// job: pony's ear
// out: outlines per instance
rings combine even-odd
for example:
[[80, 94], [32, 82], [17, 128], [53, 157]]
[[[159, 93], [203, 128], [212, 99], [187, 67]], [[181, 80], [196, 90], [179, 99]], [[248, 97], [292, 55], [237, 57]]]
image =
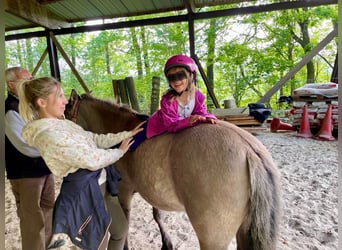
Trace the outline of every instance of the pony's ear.
[[69, 104], [71, 104], [71, 105], [76, 102], [79, 98], [79, 97], [75, 89], [72, 89], [71, 92], [69, 100]]

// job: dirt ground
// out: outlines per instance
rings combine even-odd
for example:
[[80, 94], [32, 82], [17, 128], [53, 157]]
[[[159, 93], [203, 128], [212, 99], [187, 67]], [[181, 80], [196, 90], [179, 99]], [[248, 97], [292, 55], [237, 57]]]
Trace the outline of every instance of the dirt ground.
[[[337, 141], [322, 141], [311, 139], [296, 138], [296, 132], [276, 133], [271, 133], [267, 131], [260, 131], [254, 135], [268, 148], [281, 172], [283, 209], [278, 247], [279, 250], [334, 250], [338, 248], [338, 200], [337, 196], [338, 190], [338, 154]], [[129, 236], [130, 250], [155, 250], [160, 249], [161, 243], [159, 231], [152, 217], [152, 208], [137, 193], [133, 199], [132, 216], [130, 224]], [[163, 216], [163, 221], [167, 227], [176, 249], [183, 250], [194, 250], [199, 249], [197, 239], [185, 213], [165, 212]], [[14, 200], [8, 181], [6, 181], [5, 199], [5, 250], [19, 250], [21, 242]], [[59, 249], [77, 249], [69, 243]], [[230, 245], [229, 250], [235, 249], [235, 240]]]

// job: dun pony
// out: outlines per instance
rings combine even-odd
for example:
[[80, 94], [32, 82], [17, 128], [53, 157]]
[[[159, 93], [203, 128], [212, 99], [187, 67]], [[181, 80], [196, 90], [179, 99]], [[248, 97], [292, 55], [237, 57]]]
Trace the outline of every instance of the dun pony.
[[[201, 250], [226, 250], [234, 236], [236, 235], [238, 250], [276, 250], [280, 212], [280, 174], [278, 169], [275, 165], [269, 152], [259, 140], [247, 131], [227, 122], [219, 121], [218, 124], [202, 124], [184, 130], [178, 133], [168, 133], [146, 140], [133, 152], [129, 152], [115, 164], [122, 174], [122, 179], [119, 189], [119, 199], [125, 211], [130, 211], [130, 204], [134, 191], [139, 192], [142, 197], [155, 208], [170, 211], [185, 211], [187, 214], [197, 236]], [[72, 91], [66, 111], [66, 117], [73, 120], [87, 130], [99, 133], [116, 132], [133, 129], [141, 121], [140, 114], [132, 110], [107, 101], [97, 99], [85, 94], [79, 96], [76, 92]]]

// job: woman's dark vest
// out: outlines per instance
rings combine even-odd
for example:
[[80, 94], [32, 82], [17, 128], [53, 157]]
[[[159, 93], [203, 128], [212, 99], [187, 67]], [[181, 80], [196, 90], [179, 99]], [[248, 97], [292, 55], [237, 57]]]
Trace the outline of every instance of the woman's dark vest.
[[[7, 178], [10, 179], [29, 178], [40, 177], [46, 175], [51, 174], [51, 172], [48, 168], [42, 157], [31, 158], [19, 152], [12, 144], [5, 135], [5, 158]], [[5, 102], [5, 113], [11, 110], [18, 112], [18, 108], [19, 102], [16, 97], [9, 93], [7, 98]]]

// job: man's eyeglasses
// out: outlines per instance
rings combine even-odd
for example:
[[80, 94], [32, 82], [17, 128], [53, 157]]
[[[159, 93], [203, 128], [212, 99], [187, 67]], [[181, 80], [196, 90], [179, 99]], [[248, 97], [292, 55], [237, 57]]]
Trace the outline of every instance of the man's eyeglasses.
[[167, 79], [169, 83], [177, 81], [179, 81], [183, 80], [187, 78], [187, 75], [185, 71], [178, 71], [180, 72], [175, 72], [177, 73], [167, 75]]

